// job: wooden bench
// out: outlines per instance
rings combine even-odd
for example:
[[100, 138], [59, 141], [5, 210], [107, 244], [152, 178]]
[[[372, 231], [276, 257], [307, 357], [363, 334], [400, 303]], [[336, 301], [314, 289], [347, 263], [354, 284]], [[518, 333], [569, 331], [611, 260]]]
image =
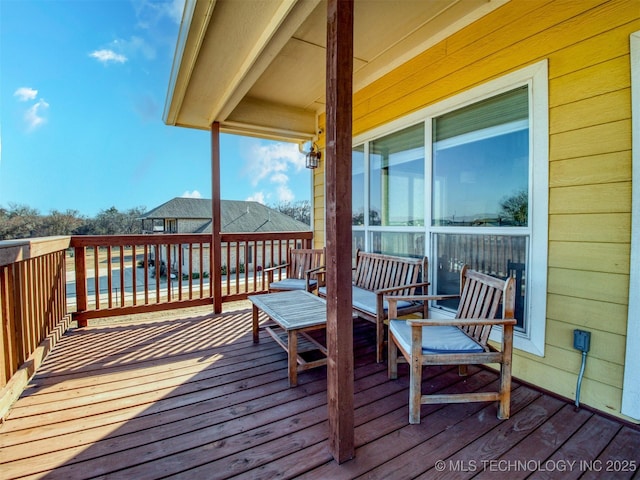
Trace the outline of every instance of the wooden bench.
[[[384, 332], [385, 321], [388, 317], [388, 303], [383, 297], [391, 295], [413, 295], [419, 292], [425, 294], [427, 290], [428, 261], [426, 257], [415, 258], [409, 257], [401, 257], [375, 253], [370, 253], [357, 250], [356, 255], [356, 264], [354, 271], [352, 293], [352, 306], [355, 315], [376, 325], [376, 359], [378, 363], [383, 361], [385, 337]], [[405, 302], [398, 302], [398, 314], [403, 315], [421, 311], [426, 319], [428, 306], [421, 302]], [[326, 287], [322, 287], [318, 291], [319, 296], [326, 296]]]

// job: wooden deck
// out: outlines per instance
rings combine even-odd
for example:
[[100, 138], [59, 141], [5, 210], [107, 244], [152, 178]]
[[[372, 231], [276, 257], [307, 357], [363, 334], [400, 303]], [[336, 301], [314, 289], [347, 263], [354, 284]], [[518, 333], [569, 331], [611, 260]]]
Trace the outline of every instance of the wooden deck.
[[[384, 364], [375, 363], [375, 330], [369, 323], [355, 324], [355, 388], [356, 458], [339, 466], [332, 460], [327, 443], [326, 366], [299, 374], [299, 387], [288, 388], [286, 353], [263, 331], [260, 344], [252, 344], [251, 309], [243, 307], [215, 316], [201, 313], [164, 320], [100, 325], [68, 332], [52, 353], [0, 429], [0, 478], [33, 478], [62, 479], [99, 478], [153, 479], [169, 477], [191, 479], [243, 478], [250, 479], [291, 478], [329, 479], [480, 478], [640, 478], [640, 430], [582, 409], [576, 412], [572, 405], [514, 382], [511, 420], [498, 421], [495, 404], [424, 405], [421, 425], [408, 425], [408, 374], [401, 366], [399, 380], [388, 381]], [[476, 367], [467, 378], [458, 377], [456, 369], [436, 368], [425, 371], [424, 380], [434, 390], [478, 389], [496, 380], [496, 374]]]

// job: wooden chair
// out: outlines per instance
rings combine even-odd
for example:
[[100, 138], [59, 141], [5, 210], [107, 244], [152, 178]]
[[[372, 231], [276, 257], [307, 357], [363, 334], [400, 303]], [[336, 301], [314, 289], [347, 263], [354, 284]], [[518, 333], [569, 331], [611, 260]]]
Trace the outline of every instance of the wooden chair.
[[[294, 290], [305, 290], [312, 293], [318, 287], [319, 278], [315, 273], [324, 267], [325, 249], [290, 249], [287, 253], [287, 263], [274, 267], [269, 268], [264, 270], [268, 277], [268, 288], [269, 292], [287, 291]], [[278, 281], [274, 281], [274, 271], [286, 268], [286, 278]]]
[[[455, 319], [420, 319], [398, 320], [396, 303], [403, 300], [424, 301], [454, 298], [459, 295], [387, 297], [390, 317], [388, 351], [388, 374], [391, 379], [397, 378], [397, 364], [406, 362], [410, 364], [409, 423], [420, 424], [420, 404], [474, 402], [479, 401], [499, 401], [498, 418], [503, 419], [509, 418], [510, 412], [511, 371], [514, 316], [515, 292], [515, 279], [503, 280], [471, 270], [464, 266], [461, 272], [459, 307]], [[487, 363], [500, 364], [500, 383], [498, 392], [473, 392], [458, 394], [421, 394], [422, 365], [459, 365], [461, 375], [466, 374], [466, 365]], [[500, 351], [487, 343], [493, 325], [502, 325], [503, 331]], [[398, 349], [402, 354], [403, 359], [398, 357]], [[502, 318], [495, 318], [500, 313]]]

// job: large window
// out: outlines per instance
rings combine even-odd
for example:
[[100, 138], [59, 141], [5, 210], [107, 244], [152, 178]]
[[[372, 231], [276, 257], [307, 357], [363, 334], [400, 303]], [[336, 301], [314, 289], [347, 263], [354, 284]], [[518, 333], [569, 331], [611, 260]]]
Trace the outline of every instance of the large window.
[[[459, 288], [459, 273], [462, 265], [500, 277], [515, 276], [517, 285], [516, 316], [518, 320], [515, 347], [543, 355], [546, 306], [546, 280], [548, 164], [547, 76], [545, 61], [415, 113], [356, 140], [353, 153], [353, 244], [366, 250], [398, 255], [429, 257], [431, 293], [456, 293]], [[456, 303], [439, 302], [431, 305], [432, 316], [450, 316], [455, 311]]]

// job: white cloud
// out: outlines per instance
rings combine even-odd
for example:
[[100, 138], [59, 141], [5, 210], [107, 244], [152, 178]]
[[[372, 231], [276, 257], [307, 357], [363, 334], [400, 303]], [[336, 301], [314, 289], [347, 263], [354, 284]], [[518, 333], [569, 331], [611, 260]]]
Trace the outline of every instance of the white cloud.
[[202, 194], [197, 190], [190, 191], [186, 190], [181, 196], [183, 198], [202, 198]]
[[133, 3], [135, 9], [139, 27], [145, 29], [153, 29], [163, 18], [167, 18], [179, 26], [182, 19], [182, 15], [184, 8], [185, 0], [152, 1], [148, 0], [135, 0]]
[[165, 4], [163, 4], [164, 10], [167, 16], [171, 19], [177, 24], [179, 25], [181, 22], [184, 8], [185, 0], [173, 0]]
[[28, 109], [25, 113], [24, 117], [27, 124], [29, 130], [33, 130], [46, 122], [42, 112], [49, 108], [49, 104], [45, 100], [41, 99]]
[[266, 200], [264, 192], [259, 191], [261, 192], [256, 192], [250, 196], [246, 198], [246, 201], [253, 201], [266, 205]]
[[[290, 180], [289, 171], [300, 172], [304, 167], [305, 158], [300, 152], [296, 144], [282, 142], [264, 143], [255, 142], [252, 146], [247, 156], [245, 175], [250, 177], [251, 184], [255, 187], [262, 182], [267, 182], [274, 185], [279, 201], [292, 201], [294, 196], [288, 184]], [[264, 204], [264, 195], [262, 200]]]
[[104, 64], [112, 63], [124, 63], [127, 61], [127, 57], [114, 51], [110, 49], [100, 49], [90, 53], [90, 57], [96, 58], [99, 61]]
[[277, 188], [278, 199], [279, 203], [284, 202], [292, 202], [295, 198], [295, 196], [291, 190], [287, 185], [282, 185]]
[[39, 91], [29, 87], [21, 87], [14, 92], [14, 96], [17, 97], [21, 101], [25, 101], [34, 100], [37, 96], [38, 92]]

